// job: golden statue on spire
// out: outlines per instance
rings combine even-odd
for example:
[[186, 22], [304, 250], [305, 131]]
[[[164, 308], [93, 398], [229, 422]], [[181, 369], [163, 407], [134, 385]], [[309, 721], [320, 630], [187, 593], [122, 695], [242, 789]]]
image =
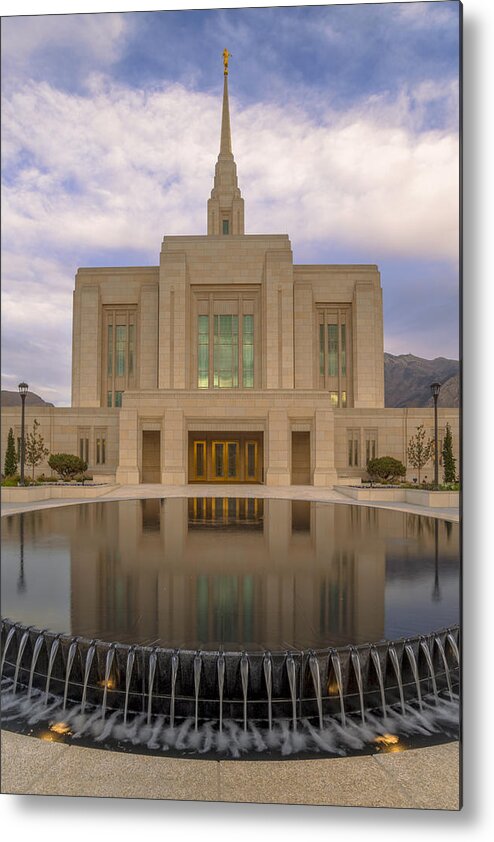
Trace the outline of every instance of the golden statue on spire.
[[228, 75], [228, 61], [232, 54], [225, 48], [223, 52], [224, 71], [224, 75]]

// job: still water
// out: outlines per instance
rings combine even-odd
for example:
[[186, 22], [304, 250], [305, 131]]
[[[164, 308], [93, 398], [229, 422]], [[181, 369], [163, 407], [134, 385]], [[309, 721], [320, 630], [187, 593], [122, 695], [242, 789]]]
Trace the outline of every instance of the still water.
[[155, 499], [87, 504], [34, 511], [2, 518], [2, 615], [36, 627], [103, 640], [181, 648], [271, 650], [319, 648], [392, 639], [434, 631], [459, 622], [459, 524], [427, 517], [376, 508], [311, 502], [216, 497], [183, 499]]

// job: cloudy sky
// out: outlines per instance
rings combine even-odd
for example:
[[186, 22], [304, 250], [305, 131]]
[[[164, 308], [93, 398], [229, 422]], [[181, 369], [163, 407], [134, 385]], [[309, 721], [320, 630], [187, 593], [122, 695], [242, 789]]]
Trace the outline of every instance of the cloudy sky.
[[2, 22], [2, 388], [13, 389], [22, 378], [47, 400], [59, 405], [70, 403], [71, 315], [74, 274], [79, 266], [157, 265], [163, 234], [205, 234], [206, 210], [219, 143], [223, 47], [232, 53], [229, 81], [234, 153], [245, 203], [247, 233], [289, 233], [296, 263], [377, 263], [381, 270], [384, 299], [386, 351], [429, 357], [458, 357], [458, 99], [459, 4], [453, 0], [436, 2], [8, 17]]

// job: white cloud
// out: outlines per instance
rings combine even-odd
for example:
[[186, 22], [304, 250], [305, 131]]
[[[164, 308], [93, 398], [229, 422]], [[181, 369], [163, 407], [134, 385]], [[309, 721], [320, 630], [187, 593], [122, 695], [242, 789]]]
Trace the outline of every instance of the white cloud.
[[73, 57], [76, 52], [79, 62], [82, 58], [87, 65], [96, 64], [105, 67], [113, 63], [121, 55], [132, 17], [114, 13], [112, 14], [90, 14], [36, 15], [25, 17], [3, 18], [1, 43], [5, 77], [7, 68], [13, 74], [22, 75], [23, 71], [30, 70], [30, 62], [54, 49], [71, 51]]
[[[5, 95], [3, 106], [3, 173], [2, 208], [4, 326], [59, 337], [64, 353], [70, 361], [71, 295], [76, 262], [93, 265], [92, 252], [135, 250], [156, 265], [163, 234], [205, 233], [206, 211], [219, 144], [220, 101], [208, 94], [192, 93], [177, 84], [145, 93], [114, 84], [100, 74], [91, 76], [91, 96], [74, 95], [33, 80]], [[416, 258], [456, 259], [458, 248], [458, 140], [455, 132], [416, 132], [411, 103], [433, 98], [438, 90], [424, 86], [414, 92], [406, 92], [393, 103], [375, 99], [343, 115], [320, 112], [324, 125], [317, 125], [303, 111], [258, 104], [238, 113], [232, 100], [233, 145], [239, 172], [239, 183], [246, 202], [247, 232], [288, 232], [296, 249], [329, 240], [350, 245], [374, 263], [376, 252]]]
[[[202, 233], [205, 225], [205, 204], [210, 191], [219, 132], [219, 101], [207, 94], [191, 94], [178, 85], [147, 93], [94, 81], [91, 98], [60, 93], [46, 83], [30, 83], [4, 103], [4, 168], [7, 178], [3, 191], [4, 236], [8, 241], [13, 235], [22, 246], [41, 244], [46, 248], [135, 248], [156, 253], [162, 233]], [[325, 114], [325, 126], [315, 125], [304, 113], [257, 104], [232, 117], [235, 153], [251, 231], [286, 230], [296, 240], [338, 238], [361, 248], [373, 244], [390, 253], [453, 259], [457, 253], [458, 142], [455, 132], [434, 131], [418, 133], [405, 124], [402, 101], [392, 108], [375, 103], [336, 118]], [[417, 97], [431, 99], [423, 85]], [[20, 150], [29, 164], [21, 165]]]

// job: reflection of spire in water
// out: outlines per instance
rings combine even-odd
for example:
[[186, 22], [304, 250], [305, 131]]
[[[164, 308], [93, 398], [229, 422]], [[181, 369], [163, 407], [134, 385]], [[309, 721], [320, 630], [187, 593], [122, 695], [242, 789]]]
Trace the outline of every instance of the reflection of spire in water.
[[20, 513], [20, 552], [19, 575], [17, 583], [17, 589], [19, 593], [25, 592], [27, 587], [26, 584], [24, 570], [24, 513]]

